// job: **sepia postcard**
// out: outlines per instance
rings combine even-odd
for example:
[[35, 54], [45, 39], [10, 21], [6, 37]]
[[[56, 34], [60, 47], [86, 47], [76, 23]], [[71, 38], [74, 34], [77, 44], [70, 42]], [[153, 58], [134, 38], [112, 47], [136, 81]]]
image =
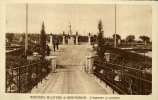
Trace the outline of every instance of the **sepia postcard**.
[[1, 0], [1, 5], [0, 9], [1, 13], [0, 18], [1, 48], [0, 46], [1, 54], [0, 62], [2, 66], [0, 72], [1, 81], [0, 84], [0, 100], [69, 100], [130, 100], [158, 100], [158, 80], [157, 82], [158, 70], [157, 65], [158, 55], [157, 51], [158, 45], [157, 41], [158, 31], [158, 12], [158, 5], [157, 1], [127, 1], [115, 0], [111, 1], [107, 0], [92, 0], [84, 1], [78, 0], [74, 1], [70, 0], [52, 1], [47, 0], [43, 1], [23, 1]]

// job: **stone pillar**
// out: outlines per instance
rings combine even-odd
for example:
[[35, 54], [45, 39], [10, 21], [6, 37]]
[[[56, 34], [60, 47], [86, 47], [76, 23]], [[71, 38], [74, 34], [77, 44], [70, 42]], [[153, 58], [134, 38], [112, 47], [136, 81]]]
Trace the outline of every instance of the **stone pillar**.
[[51, 56], [50, 60], [51, 58], [52, 61], [52, 65], [51, 63], [52, 67], [52, 70], [55, 74], [56, 70], [56, 56]]
[[52, 35], [50, 35], [50, 45], [52, 45]]
[[88, 69], [88, 56], [86, 56], [86, 64], [85, 71], [89, 70]]
[[78, 36], [76, 36], [76, 45], [78, 45]]
[[63, 45], [65, 45], [65, 36], [61, 36], [63, 37]]
[[91, 45], [91, 36], [88, 36], [88, 45]]
[[53, 73], [57, 72], [56, 69], [56, 61], [57, 57], [55, 56], [46, 56], [46, 60], [47, 59], [51, 60], [51, 64], [52, 72], [55, 72]]
[[86, 56], [86, 71], [88, 71], [88, 73], [92, 73], [92, 60], [91, 62], [92, 58], [91, 60], [92, 57], [90, 56]]
[[89, 74], [92, 73], [92, 58], [90, 56], [89, 63], [89, 71], [88, 72]]

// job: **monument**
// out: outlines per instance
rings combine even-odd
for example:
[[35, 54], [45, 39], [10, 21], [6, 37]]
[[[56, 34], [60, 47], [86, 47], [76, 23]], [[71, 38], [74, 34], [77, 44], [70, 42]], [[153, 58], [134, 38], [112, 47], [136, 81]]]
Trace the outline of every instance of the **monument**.
[[71, 37], [72, 35], [71, 24], [69, 22], [69, 29], [70, 27], [69, 34]]
[[71, 24], [69, 22], [69, 33], [70, 39], [68, 41], [69, 46], [70, 45], [74, 45], [74, 39], [71, 28]]

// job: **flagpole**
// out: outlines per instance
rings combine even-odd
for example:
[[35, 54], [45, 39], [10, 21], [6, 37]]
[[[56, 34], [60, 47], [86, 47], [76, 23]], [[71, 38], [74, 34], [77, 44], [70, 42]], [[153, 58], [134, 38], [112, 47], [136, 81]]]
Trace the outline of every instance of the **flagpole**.
[[28, 3], [26, 3], [26, 27], [25, 40], [25, 55], [27, 55], [28, 45]]
[[114, 43], [114, 47], [116, 47], [116, 3], [115, 5], [115, 36], [114, 40], [115, 38]]

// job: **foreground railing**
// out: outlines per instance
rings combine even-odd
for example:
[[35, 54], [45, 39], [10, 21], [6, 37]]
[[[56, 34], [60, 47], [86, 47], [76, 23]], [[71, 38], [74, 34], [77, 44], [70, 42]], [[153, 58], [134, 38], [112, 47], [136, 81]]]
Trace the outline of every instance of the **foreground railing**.
[[152, 90], [152, 74], [145, 73], [143, 70], [141, 70], [133, 68], [127, 67], [120, 65], [115, 64], [107, 62], [103, 62], [94, 60], [94, 75], [96, 75], [102, 81], [106, 83], [106, 87], [107, 85], [110, 86], [113, 90], [113, 94], [115, 90], [118, 94], [123, 94], [140, 95], [147, 95], [151, 94]]
[[50, 61], [48, 61], [44, 60], [44, 61], [39, 62], [23, 66], [15, 68], [7, 69], [6, 72], [6, 93], [26, 93], [31, 92], [32, 88], [37, 87], [39, 83], [42, 83], [42, 79], [46, 77], [50, 72], [51, 71], [51, 67], [48, 65], [50, 65]]

